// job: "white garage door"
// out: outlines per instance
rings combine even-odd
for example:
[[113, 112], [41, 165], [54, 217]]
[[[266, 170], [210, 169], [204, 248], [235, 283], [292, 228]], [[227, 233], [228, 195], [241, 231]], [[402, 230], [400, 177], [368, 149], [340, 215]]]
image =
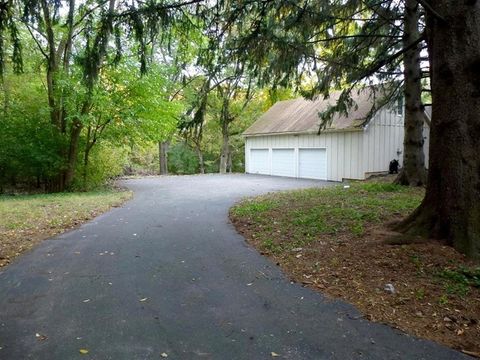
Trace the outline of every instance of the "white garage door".
[[269, 153], [268, 149], [250, 149], [250, 161], [249, 166], [250, 170], [249, 172], [253, 174], [270, 174], [269, 163]]
[[295, 158], [294, 149], [272, 149], [272, 175], [291, 177], [295, 177]]
[[326, 149], [299, 149], [299, 178], [305, 178], [320, 179], [327, 180], [327, 168], [326, 153]]

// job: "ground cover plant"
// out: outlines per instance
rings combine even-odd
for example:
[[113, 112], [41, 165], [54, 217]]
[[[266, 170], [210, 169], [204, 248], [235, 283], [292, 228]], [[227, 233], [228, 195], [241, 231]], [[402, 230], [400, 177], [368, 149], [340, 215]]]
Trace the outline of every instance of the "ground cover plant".
[[450, 247], [441, 245], [435, 240], [421, 241], [406, 245], [392, 245], [391, 240], [396, 234], [390, 230], [391, 224], [402, 219], [418, 206], [423, 196], [424, 189], [400, 186], [386, 182], [368, 182], [320, 189], [311, 189], [271, 194], [242, 201], [231, 209], [230, 217], [239, 232], [263, 254], [273, 259], [294, 280], [334, 298], [341, 298], [355, 305], [367, 319], [392, 325], [411, 334], [436, 341], [476, 356], [480, 355], [480, 265], [470, 260]]
[[31, 248], [42, 240], [76, 227], [113, 207], [118, 206], [131, 197], [131, 192], [117, 189], [113, 190], [109, 189], [89, 192], [7, 196], [0, 196], [0, 267], [7, 265], [12, 259]]

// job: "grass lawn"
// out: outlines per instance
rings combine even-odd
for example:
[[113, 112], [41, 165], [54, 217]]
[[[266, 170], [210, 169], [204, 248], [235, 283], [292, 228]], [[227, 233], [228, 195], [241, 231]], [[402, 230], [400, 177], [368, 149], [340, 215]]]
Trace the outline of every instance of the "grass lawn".
[[131, 197], [131, 191], [111, 190], [77, 193], [67, 193], [32, 195], [10, 196], [0, 196], [0, 267], [7, 265], [13, 258], [19, 255], [24, 251], [29, 249], [44, 239], [73, 228], [116, 206], [120, 205]]
[[[240, 233], [263, 254], [272, 258], [294, 280], [332, 297], [341, 298], [355, 305], [367, 319], [390, 324], [411, 334], [431, 339], [473, 355], [480, 356], [480, 267], [452, 249], [433, 240], [409, 245], [389, 245], [388, 240], [394, 233], [389, 230], [388, 223], [402, 219], [420, 204], [424, 190], [404, 187], [385, 182], [357, 182], [346, 188], [341, 186], [276, 193], [242, 201], [231, 209], [230, 218]], [[393, 285], [394, 294], [384, 289], [387, 284]]]

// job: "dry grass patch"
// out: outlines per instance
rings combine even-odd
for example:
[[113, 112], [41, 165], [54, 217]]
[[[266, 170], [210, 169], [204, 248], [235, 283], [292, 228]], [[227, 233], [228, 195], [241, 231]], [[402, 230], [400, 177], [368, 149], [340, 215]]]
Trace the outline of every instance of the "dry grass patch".
[[[419, 204], [423, 196], [423, 190], [403, 187], [384, 182], [354, 183], [349, 189], [342, 186], [323, 189], [312, 189], [272, 194], [242, 201], [231, 209], [230, 216], [238, 231], [262, 253], [274, 259], [293, 279], [330, 296], [344, 299], [353, 304], [370, 320], [386, 323], [417, 336], [427, 338], [473, 355], [480, 355], [480, 268], [478, 263], [471, 262], [451, 248], [434, 241], [408, 245], [389, 245], [385, 242], [392, 234], [388, 229], [387, 223], [404, 217]], [[387, 284], [393, 285], [394, 293], [390, 293], [384, 289]]]
[[79, 193], [67, 193], [32, 195], [8, 196], [0, 196], [0, 267], [7, 265], [12, 259], [31, 248], [42, 240], [76, 227], [113, 207], [118, 206], [131, 197], [132, 193], [128, 191], [112, 190]]

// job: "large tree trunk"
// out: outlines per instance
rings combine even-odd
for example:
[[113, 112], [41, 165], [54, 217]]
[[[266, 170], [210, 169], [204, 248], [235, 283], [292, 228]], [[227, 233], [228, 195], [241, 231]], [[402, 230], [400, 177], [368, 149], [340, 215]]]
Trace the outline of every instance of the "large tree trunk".
[[433, 3], [435, 13], [428, 11], [427, 24], [432, 93], [432, 116], [430, 146], [430, 158], [426, 196], [418, 209], [401, 225], [407, 233], [424, 235], [439, 239], [443, 239], [460, 251], [472, 257], [480, 258], [480, 94], [480, 1], [439, 0]]
[[[0, 78], [1, 76], [0, 85], [0, 91], [3, 92], [4, 97], [3, 98], [3, 111], [4, 115], [6, 115], [8, 111], [9, 105], [9, 90], [7, 82], [5, 76], [5, 72], [2, 72]], [[1, 38], [0, 40], [1, 42]]]
[[220, 158], [219, 172], [223, 174], [227, 172], [228, 163], [230, 152], [229, 136], [228, 129], [228, 122], [223, 120], [222, 125], [222, 142]]
[[82, 176], [83, 180], [83, 190], [86, 192], [87, 188], [88, 168], [90, 152], [95, 142], [91, 142], [91, 136], [92, 130], [90, 125], [87, 129], [86, 142], [83, 161], [83, 172]]
[[67, 167], [65, 171], [64, 187], [67, 188], [71, 185], [75, 175], [75, 170], [78, 154], [80, 135], [83, 128], [82, 123], [75, 121], [72, 126], [70, 137], [69, 149], [67, 163]]
[[232, 156], [233, 158], [232, 149], [229, 150], [227, 166], [227, 171], [228, 173], [232, 173], [233, 171], [233, 161]]
[[199, 170], [201, 174], [205, 174], [205, 167], [204, 162], [203, 153], [199, 146], [197, 146], [196, 149], [197, 156], [199, 161]]
[[167, 154], [170, 141], [162, 141], [160, 142], [159, 143], [159, 167], [160, 175], [168, 175], [168, 156]]
[[[405, 119], [404, 154], [403, 167], [395, 182], [403, 185], [418, 186], [426, 185], [426, 177], [425, 162], [423, 148], [424, 143], [423, 132], [423, 124], [424, 120], [423, 109], [421, 98], [421, 78], [422, 76], [420, 64], [420, 44], [403, 54], [404, 58], [405, 104]], [[418, 27], [419, 17], [418, 0], [405, 0], [404, 32], [403, 43], [404, 47], [408, 47], [420, 38]]]

